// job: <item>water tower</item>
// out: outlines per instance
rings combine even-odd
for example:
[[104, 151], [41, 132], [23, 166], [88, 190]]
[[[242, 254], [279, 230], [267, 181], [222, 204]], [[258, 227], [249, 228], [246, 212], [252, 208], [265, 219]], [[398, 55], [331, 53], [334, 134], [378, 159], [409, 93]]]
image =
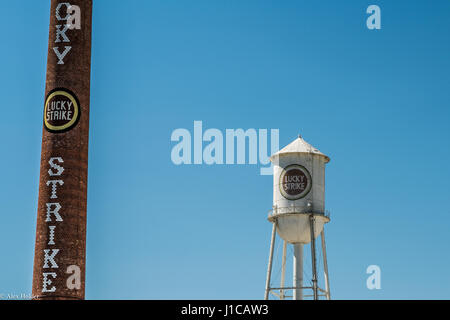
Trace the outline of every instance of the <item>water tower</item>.
[[[273, 201], [273, 208], [270, 212], [268, 220], [273, 224], [265, 292], [266, 301], [271, 294], [281, 299], [286, 298], [286, 292], [292, 292], [293, 300], [304, 300], [304, 290], [313, 290], [310, 296], [317, 300], [321, 297], [330, 298], [330, 292], [324, 230], [324, 225], [330, 221], [329, 215], [325, 210], [325, 166], [331, 159], [309, 144], [299, 136], [298, 138], [270, 158], [274, 166]], [[277, 233], [283, 242], [283, 251], [281, 273], [281, 282], [279, 286], [271, 286], [272, 269], [276, 237]], [[321, 242], [324, 277], [324, 289], [318, 286], [316, 247], [316, 238], [321, 234]], [[304, 285], [303, 268], [304, 257], [303, 246], [310, 243], [311, 253], [312, 279], [306, 279], [309, 286]], [[287, 245], [293, 245], [293, 286], [285, 286]]]

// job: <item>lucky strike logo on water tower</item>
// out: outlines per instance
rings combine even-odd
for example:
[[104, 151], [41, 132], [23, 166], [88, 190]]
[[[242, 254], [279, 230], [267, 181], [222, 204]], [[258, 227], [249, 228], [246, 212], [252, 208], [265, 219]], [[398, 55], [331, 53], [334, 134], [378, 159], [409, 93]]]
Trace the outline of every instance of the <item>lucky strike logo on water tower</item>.
[[297, 200], [302, 198], [306, 196], [309, 192], [311, 188], [311, 178], [310, 174], [306, 168], [300, 165], [294, 165], [286, 166], [280, 176], [280, 191], [283, 196], [289, 200]]

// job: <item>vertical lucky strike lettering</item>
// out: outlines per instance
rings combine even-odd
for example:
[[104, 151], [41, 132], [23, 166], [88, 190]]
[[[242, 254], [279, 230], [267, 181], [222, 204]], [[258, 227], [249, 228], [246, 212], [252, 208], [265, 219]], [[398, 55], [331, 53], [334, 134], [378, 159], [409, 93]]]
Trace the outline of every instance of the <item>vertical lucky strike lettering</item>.
[[[65, 161], [60, 157], [52, 157], [49, 161], [50, 168], [48, 171], [48, 176], [49, 180], [45, 183], [51, 190], [50, 196], [46, 205], [47, 208], [45, 221], [48, 227], [48, 240], [47, 244], [48, 248], [44, 249], [44, 254], [43, 269], [55, 269], [50, 272], [43, 272], [42, 277], [43, 281], [42, 286], [42, 293], [49, 293], [54, 292], [58, 289], [53, 284], [54, 281], [58, 276], [59, 267], [57, 262], [58, 258], [57, 256], [60, 251], [58, 247], [58, 243], [55, 242], [55, 236], [58, 224], [64, 221], [61, 215], [63, 206], [58, 201], [58, 188], [64, 185], [64, 181], [62, 175], [65, 169], [61, 165]], [[75, 265], [70, 265], [65, 272], [72, 275], [67, 279], [66, 284], [68, 289], [81, 289], [81, 271], [79, 267]]]
[[[61, 24], [56, 25], [56, 38], [55, 43], [70, 43], [70, 40], [66, 33], [69, 30], [77, 29], [81, 29], [81, 11], [79, 7], [66, 2], [57, 4], [59, 5], [56, 8], [56, 17], [59, 22], [64, 23], [63, 25]], [[63, 49], [57, 46], [53, 47], [53, 50], [56, 55], [58, 59], [58, 64], [64, 64], [64, 59], [73, 47], [69, 45], [65, 45]], [[61, 13], [65, 9], [67, 13]]]

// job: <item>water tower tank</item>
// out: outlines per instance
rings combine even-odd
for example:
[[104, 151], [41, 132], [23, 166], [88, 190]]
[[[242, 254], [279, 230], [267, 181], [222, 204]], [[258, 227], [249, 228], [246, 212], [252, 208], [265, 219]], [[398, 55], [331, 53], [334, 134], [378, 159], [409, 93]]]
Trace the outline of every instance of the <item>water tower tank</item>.
[[314, 236], [317, 237], [322, 231], [324, 224], [330, 221], [328, 216], [325, 212], [325, 164], [330, 161], [329, 157], [324, 154], [309, 144], [299, 136], [298, 138], [271, 157], [274, 168], [274, 180], [273, 209], [268, 217], [271, 222], [277, 221], [277, 233], [286, 241], [293, 244], [298, 243], [306, 244], [311, 242], [310, 221], [310, 216], [314, 214]]

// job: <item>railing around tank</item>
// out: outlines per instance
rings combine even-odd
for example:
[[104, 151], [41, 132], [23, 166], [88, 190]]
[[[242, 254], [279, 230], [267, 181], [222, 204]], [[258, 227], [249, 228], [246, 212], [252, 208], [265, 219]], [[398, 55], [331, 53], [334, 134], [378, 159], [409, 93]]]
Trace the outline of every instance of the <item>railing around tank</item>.
[[309, 214], [322, 215], [330, 219], [331, 213], [328, 209], [322, 212], [320, 212], [316, 210], [311, 206], [292, 206], [288, 207], [275, 207], [271, 210], [268, 212], [269, 218], [277, 215], [284, 214]]

